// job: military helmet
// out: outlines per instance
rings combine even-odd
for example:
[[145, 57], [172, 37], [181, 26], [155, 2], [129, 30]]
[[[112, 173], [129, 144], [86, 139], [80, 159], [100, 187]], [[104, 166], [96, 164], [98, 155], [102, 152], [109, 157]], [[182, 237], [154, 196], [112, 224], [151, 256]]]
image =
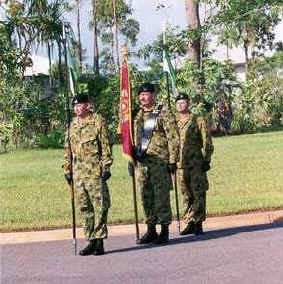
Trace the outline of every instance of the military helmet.
[[74, 105], [82, 103], [88, 103], [89, 101], [90, 103], [89, 98], [87, 95], [83, 94], [80, 94], [80, 93], [76, 95], [72, 98], [72, 106], [76, 106]]
[[178, 92], [178, 94], [176, 98], [176, 102], [179, 100], [189, 100], [189, 99], [188, 95], [184, 92]]
[[155, 91], [154, 85], [148, 82], [145, 82], [147, 83], [143, 83], [139, 88], [138, 93], [139, 94], [143, 92], [147, 92], [154, 93]]

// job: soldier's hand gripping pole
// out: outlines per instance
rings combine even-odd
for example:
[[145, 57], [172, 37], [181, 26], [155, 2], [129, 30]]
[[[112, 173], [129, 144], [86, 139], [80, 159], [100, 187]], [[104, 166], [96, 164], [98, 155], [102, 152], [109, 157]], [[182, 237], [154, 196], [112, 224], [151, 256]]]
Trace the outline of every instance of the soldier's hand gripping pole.
[[[70, 140], [70, 134], [71, 114], [70, 108], [69, 91], [70, 87], [69, 74], [70, 70], [68, 69], [67, 80], [68, 82], [66, 92], [66, 98], [67, 128], [67, 144], [70, 162], [70, 174], [73, 179], [73, 168], [72, 164], [73, 160], [71, 145]], [[76, 255], [77, 248], [76, 235], [76, 226], [75, 205], [75, 198], [73, 180], [72, 179], [70, 183], [69, 184], [71, 191], [71, 200], [72, 220], [72, 227], [73, 243], [74, 255]], [[65, 63], [67, 67], [69, 67], [68, 66], [66, 39], [65, 28], [64, 22], [62, 26], [62, 31], [64, 47], [64, 51]]]
[[177, 180], [177, 173], [176, 171], [172, 174], [173, 180], [173, 184], [175, 195], [176, 209], [177, 219], [177, 223], [179, 234], [181, 230], [180, 222], [179, 205], [178, 195]]

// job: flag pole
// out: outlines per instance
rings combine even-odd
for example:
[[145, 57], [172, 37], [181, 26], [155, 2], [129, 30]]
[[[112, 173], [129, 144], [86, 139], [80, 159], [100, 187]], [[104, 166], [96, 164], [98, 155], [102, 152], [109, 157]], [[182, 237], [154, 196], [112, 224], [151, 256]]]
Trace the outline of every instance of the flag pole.
[[177, 173], [176, 171], [173, 175], [173, 184], [175, 195], [176, 208], [177, 220], [177, 224], [179, 233], [180, 235], [181, 229], [180, 221], [179, 206], [178, 194], [177, 181]]
[[[66, 101], [67, 121], [67, 132], [68, 150], [70, 154], [70, 159], [71, 168], [70, 170], [72, 178], [73, 176], [73, 168], [72, 163], [73, 165], [73, 159], [70, 140], [70, 131], [71, 115], [69, 103], [70, 103], [69, 96], [69, 91], [70, 83], [69, 76], [67, 76], [67, 81], [68, 81], [66, 93]], [[73, 181], [70, 185], [71, 193], [71, 199], [72, 219], [72, 225], [73, 241], [74, 255], [76, 255], [77, 248], [76, 231], [76, 220], [75, 209], [74, 186]], [[64, 49], [65, 63], [68, 69], [68, 73], [70, 71], [68, 67], [67, 52], [65, 26], [63, 22], [62, 26], [62, 30]]]
[[132, 187], [133, 185], [133, 198], [135, 219], [136, 235], [136, 241], [140, 240], [139, 239], [139, 228], [138, 219], [137, 202], [136, 187], [135, 170], [133, 166]]
[[169, 82], [169, 75], [167, 71], [166, 73], [166, 82], [167, 94], [168, 106], [171, 110], [171, 102], [170, 97]]
[[129, 165], [132, 170], [132, 182], [133, 198], [134, 212], [136, 232], [136, 240], [139, 240], [139, 228], [138, 219], [137, 200], [136, 187], [135, 170], [135, 166], [134, 168], [135, 163], [133, 155], [133, 135], [132, 130], [131, 97], [131, 89], [129, 77], [128, 58], [128, 50], [126, 45], [123, 45], [122, 50], [122, 60], [120, 78], [120, 87], [121, 91], [120, 106], [119, 121], [120, 119], [119, 126], [119, 133], [121, 134], [123, 146], [123, 151], [125, 155], [129, 161]]
[[[166, 74], [166, 83], [168, 102], [168, 106], [171, 110], [170, 94], [169, 85], [169, 74], [170, 70], [169, 61], [167, 57], [168, 57], [166, 47], [166, 22], [164, 22], [163, 37], [163, 59], [166, 63], [167, 60], [167, 67], [166, 69], [164, 68], [165, 64], [163, 64], [163, 67]], [[176, 211], [177, 223], [179, 234], [181, 230], [180, 222], [179, 203], [178, 195], [177, 180], [177, 176], [176, 172], [171, 176], [174, 190], [175, 195]], [[176, 96], [177, 91], [176, 86], [173, 86], [173, 81], [172, 84], [172, 89]]]
[[[167, 96], [168, 106], [171, 110], [170, 94], [169, 85], [169, 77], [168, 70], [164, 70], [166, 77], [166, 82]], [[164, 21], [163, 28], [163, 49], [167, 48], [165, 47], [166, 43], [166, 29], [167, 23], [168, 22]], [[165, 50], [163, 50], [163, 61], [167, 60], [165, 58]], [[163, 69], [164, 67], [164, 62], [163, 64]]]

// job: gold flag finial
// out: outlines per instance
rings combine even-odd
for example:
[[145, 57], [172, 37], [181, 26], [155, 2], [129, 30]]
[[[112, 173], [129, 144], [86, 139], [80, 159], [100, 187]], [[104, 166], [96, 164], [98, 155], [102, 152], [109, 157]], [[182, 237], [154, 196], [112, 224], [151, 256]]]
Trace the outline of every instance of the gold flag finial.
[[124, 56], [128, 56], [128, 49], [126, 44], [123, 44], [122, 47], [122, 55]]

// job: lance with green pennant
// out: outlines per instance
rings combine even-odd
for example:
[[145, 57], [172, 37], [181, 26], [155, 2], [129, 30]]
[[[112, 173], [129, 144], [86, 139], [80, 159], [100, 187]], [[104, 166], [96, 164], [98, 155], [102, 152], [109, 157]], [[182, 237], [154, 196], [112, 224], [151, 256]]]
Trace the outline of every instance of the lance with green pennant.
[[75, 93], [75, 89], [76, 83], [78, 80], [78, 72], [75, 63], [74, 57], [72, 56], [71, 45], [71, 40], [69, 36], [67, 34], [66, 39], [66, 54], [67, 64], [69, 76], [69, 87], [71, 92], [74, 97]]
[[176, 97], [178, 94], [178, 92], [176, 86], [176, 73], [174, 68], [171, 62], [166, 45], [164, 45], [163, 50], [163, 71], [167, 73], [169, 75], [171, 83], [173, 95]]
[[[168, 103], [170, 108], [170, 96], [168, 74], [169, 76], [171, 81], [172, 91], [174, 96], [177, 97], [178, 93], [176, 86], [176, 73], [171, 62], [166, 44], [166, 25], [164, 26], [163, 37], [163, 71], [166, 72], [166, 81], [167, 89]], [[177, 184], [177, 180], [176, 171], [172, 176], [172, 181], [174, 189], [175, 195], [177, 222], [178, 228], [179, 234], [181, 230], [180, 220], [179, 205], [178, 191]]]
[[131, 98], [131, 92], [130, 77], [128, 65], [128, 50], [125, 44], [122, 48], [122, 60], [120, 78], [120, 95], [119, 118], [118, 132], [121, 136], [123, 154], [129, 162], [129, 166], [132, 170], [133, 194], [134, 213], [135, 217], [136, 233], [136, 240], [139, 240], [139, 235], [138, 214], [137, 209], [136, 186], [134, 169], [135, 161], [133, 151], [132, 121]]
[[[67, 124], [67, 132], [68, 150], [68, 154], [70, 161], [70, 173], [73, 178], [73, 159], [71, 146], [70, 139], [70, 133], [71, 115], [70, 106], [69, 91], [69, 89], [74, 96], [75, 91], [74, 84], [74, 79], [77, 77], [73, 77], [72, 72], [72, 63], [70, 49], [68, 44], [68, 40], [66, 37], [66, 27], [64, 23], [63, 26], [63, 37], [64, 47], [65, 63], [68, 68], [68, 81], [66, 93], [66, 102]], [[72, 225], [73, 241], [74, 255], [76, 255], [77, 246], [76, 237], [76, 226], [75, 203], [75, 198], [74, 187], [73, 182], [70, 183], [71, 194], [71, 198], [72, 220]]]

